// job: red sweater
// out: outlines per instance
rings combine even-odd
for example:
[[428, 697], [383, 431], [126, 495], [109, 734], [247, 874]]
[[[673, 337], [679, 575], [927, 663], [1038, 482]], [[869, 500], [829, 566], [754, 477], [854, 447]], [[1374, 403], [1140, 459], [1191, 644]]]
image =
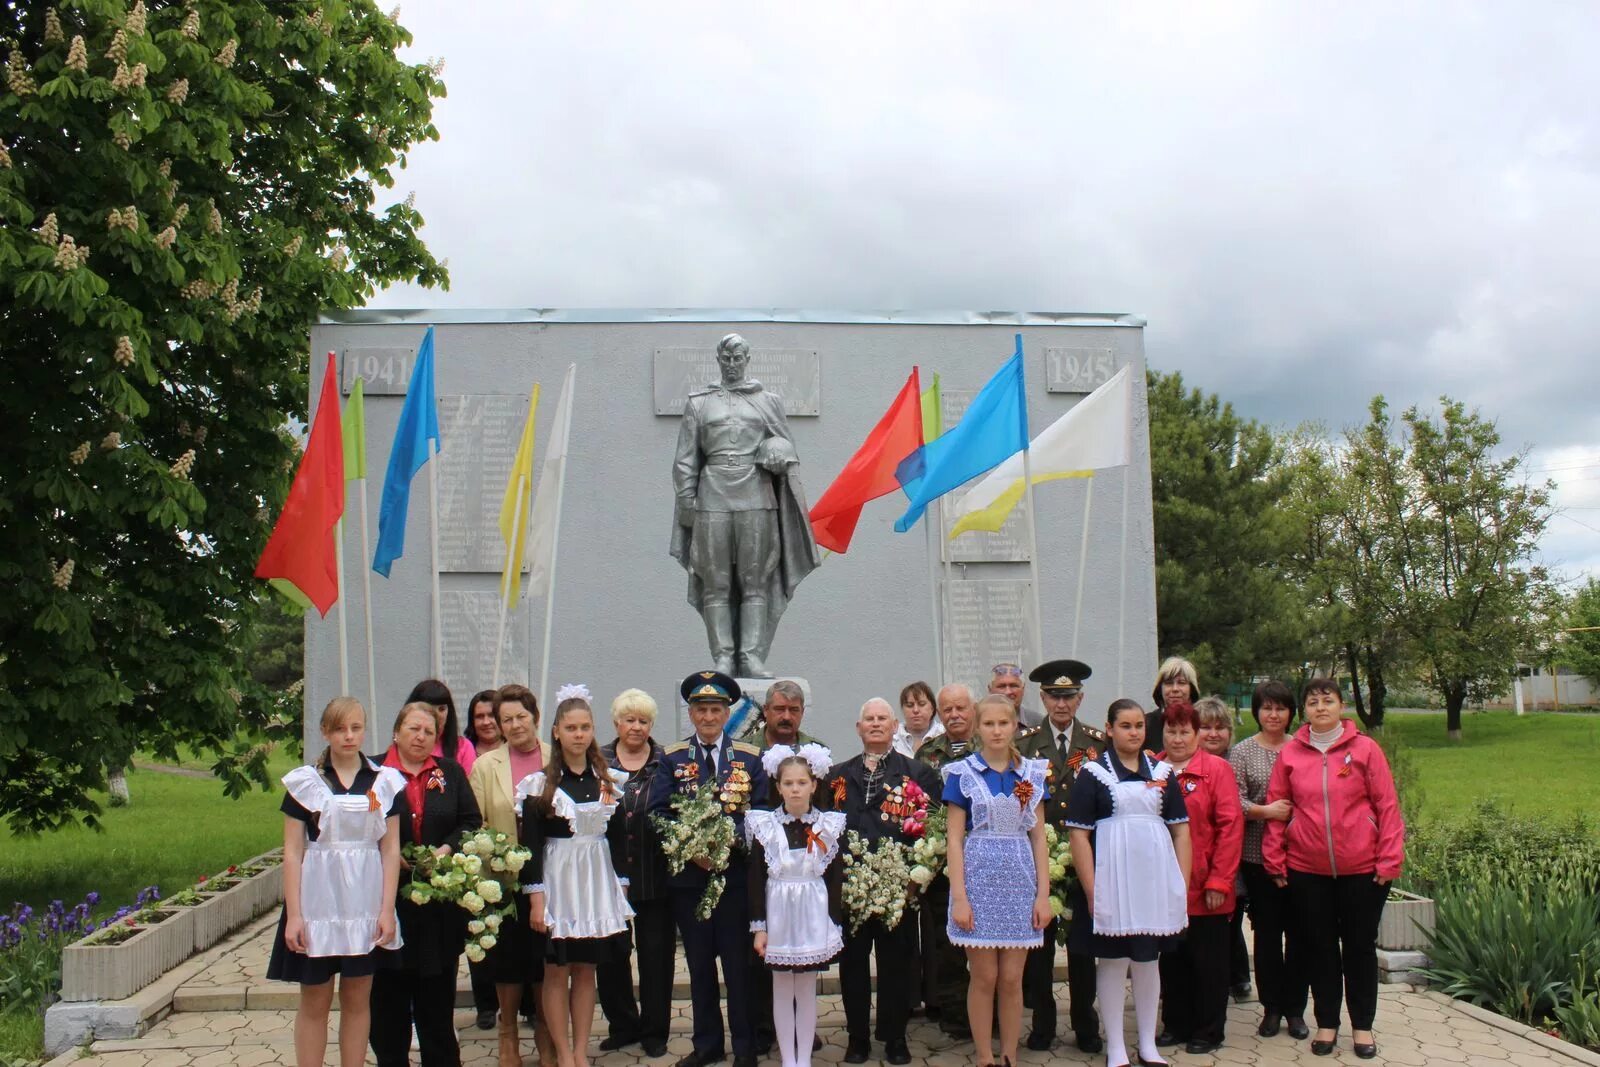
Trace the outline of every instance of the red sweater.
[[1268, 804], [1287, 798], [1294, 808], [1289, 822], [1268, 821], [1263, 841], [1264, 868], [1274, 877], [1283, 877], [1288, 870], [1326, 876], [1373, 874], [1386, 881], [1398, 877], [1404, 860], [1404, 828], [1391, 771], [1379, 744], [1359, 732], [1354, 721], [1344, 720], [1342, 736], [1324, 754], [1310, 744], [1310, 725], [1303, 726], [1281, 751], [1270, 778], [1266, 798]]
[[[1190, 916], [1231, 915], [1236, 907], [1236, 878], [1240, 863], [1244, 832], [1244, 821], [1236, 777], [1228, 761], [1202, 750], [1197, 752], [1177, 778], [1187, 811], [1192, 854], [1187, 909]], [[1204, 907], [1204, 894], [1208, 889], [1224, 893], [1224, 901], [1217, 909]]]

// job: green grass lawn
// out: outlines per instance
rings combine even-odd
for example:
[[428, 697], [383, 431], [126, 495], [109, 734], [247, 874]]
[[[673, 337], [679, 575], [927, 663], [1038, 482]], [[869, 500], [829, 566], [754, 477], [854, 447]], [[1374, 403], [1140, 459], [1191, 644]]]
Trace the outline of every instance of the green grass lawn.
[[282, 843], [281, 789], [275, 782], [294, 762], [289, 755], [276, 755], [270, 769], [276, 786], [269, 794], [257, 790], [236, 801], [224, 796], [218, 780], [136, 769], [128, 774], [133, 803], [124, 808], [109, 807], [101, 796], [103, 831], [74, 828], [32, 838], [5, 836], [0, 842], [0, 910], [8, 910], [14, 900], [40, 908], [57, 898], [72, 906], [91, 890], [100, 893], [102, 915], [132, 901], [141, 888], [156, 884], [164, 897], [193, 883], [198, 876], [211, 874]]

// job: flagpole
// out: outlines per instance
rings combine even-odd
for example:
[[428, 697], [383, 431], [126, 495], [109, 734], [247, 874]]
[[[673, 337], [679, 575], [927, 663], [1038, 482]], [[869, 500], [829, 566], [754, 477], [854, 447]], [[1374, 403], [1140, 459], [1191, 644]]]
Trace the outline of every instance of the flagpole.
[[350, 694], [348, 660], [348, 636], [345, 606], [343, 528], [342, 518], [334, 525], [336, 566], [338, 577], [337, 588], [338, 598], [336, 602], [339, 639], [340, 695], [344, 696]]
[[1128, 521], [1128, 464], [1123, 466], [1122, 483], [1122, 505], [1121, 538], [1119, 570], [1119, 584], [1117, 696], [1120, 697], [1123, 692], [1126, 622]]
[[439, 445], [435, 439], [429, 438], [428, 480], [430, 508], [430, 540], [433, 654], [432, 661], [434, 677], [443, 680], [442, 651], [442, 627], [438, 536], [439, 516], [436, 473], [439, 461]]
[[[1026, 506], [1026, 524], [1032, 580], [1031, 584], [1033, 615], [1033, 635], [1035, 642], [1035, 654], [1041, 658], [1046, 655], [1042, 638], [1042, 612], [1040, 604], [1039, 573], [1034, 494], [1031, 464], [1031, 449], [1024, 447], [1023, 460]], [[1019, 663], [1019, 667], [1027, 668]]]
[[[501, 603], [493, 672], [490, 682], [497, 689], [501, 684], [501, 666], [508, 612], [508, 605], [513, 564], [519, 573], [523, 562], [518, 550], [521, 546], [520, 537], [524, 528], [523, 519], [526, 479], [518, 477], [517, 484], [516, 513], [510, 542], [507, 546], [507, 560], [501, 583]], [[516, 561], [512, 560], [513, 553], [517, 555]]]
[[[364, 585], [364, 615], [366, 646], [366, 660], [370, 713], [375, 713], [377, 698], [375, 677], [374, 642], [372, 615], [372, 596], [371, 567], [362, 566]], [[368, 509], [366, 489], [366, 478], [357, 479], [360, 517], [362, 560], [370, 560]]]
[[551, 650], [559, 540], [566, 474], [569, 456], [570, 431], [573, 419], [571, 408], [574, 399], [568, 388], [575, 392], [575, 364], [571, 364], [562, 397], [567, 401], [568, 409], [560, 456], [561, 471], [556, 490], [556, 502], [550, 554], [548, 581], [546, 592], [546, 610], [539, 695], [543, 700], [547, 693]]
[[1094, 481], [1094, 476], [1092, 471], [1086, 481], [1086, 490], [1083, 511], [1080, 547], [1080, 555], [1075, 598], [1073, 635], [1071, 646], [1071, 655], [1076, 657], [1078, 650], [1086, 566], [1090, 529], [1090, 514]]
[[[932, 609], [931, 617], [934, 637], [935, 665], [935, 677], [937, 684], [942, 686], [944, 682], [943, 631], [943, 607], [940, 594], [938, 551], [938, 540], [945, 535], [941, 509], [924, 523], [927, 538], [930, 578], [930, 598]], [[939, 532], [936, 538], [934, 531], [935, 521], [938, 526]]]

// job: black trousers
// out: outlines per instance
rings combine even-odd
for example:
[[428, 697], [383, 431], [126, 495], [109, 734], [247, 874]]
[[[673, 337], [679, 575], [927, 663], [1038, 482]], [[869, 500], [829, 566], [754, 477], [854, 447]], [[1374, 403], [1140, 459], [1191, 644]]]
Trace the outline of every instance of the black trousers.
[[668, 1041], [676, 937], [670, 897], [653, 900], [633, 902], [635, 913], [629, 947], [631, 956], [636, 947], [638, 964], [638, 997], [636, 1002], [632, 962], [628, 960], [598, 965], [596, 971], [598, 999], [609, 1026], [609, 1036], [627, 1041]]
[[[755, 1044], [748, 959], [752, 953], [745, 885], [729, 884], [709, 920], [698, 920], [695, 911], [703, 891], [699, 888], [673, 887], [670, 892], [674, 917], [684, 948], [691, 989], [694, 1051], [703, 1055], [725, 1056], [722, 993], [725, 986], [727, 1007], [727, 1026], [734, 1056], [753, 1055]], [[721, 964], [721, 988], [718, 979], [718, 960]]]
[[968, 973], [965, 950], [950, 943], [947, 932], [950, 893], [948, 880], [942, 875], [929, 884], [922, 903], [922, 956], [925, 988], [929, 990], [928, 1003], [939, 1010], [941, 1029], [960, 1029], [968, 1027], [967, 1006]]
[[420, 1063], [426, 1067], [460, 1067], [460, 1053], [453, 1022], [456, 979], [453, 969], [448, 975], [423, 976], [409, 969], [378, 970], [374, 975], [371, 992], [371, 1021], [369, 1042], [379, 1067], [403, 1067], [410, 1063], [411, 1028], [415, 1023], [420, 1051]]
[[[1024, 1005], [1032, 1009], [1032, 1030], [1033, 1034], [1055, 1035], [1057, 1027], [1057, 1010], [1054, 993], [1055, 988], [1054, 967], [1058, 919], [1053, 921], [1044, 929], [1044, 946], [1029, 951], [1023, 975]], [[1069, 1008], [1072, 1030], [1078, 1038], [1099, 1037], [1099, 1020], [1095, 1010], [1096, 980], [1095, 960], [1086, 954], [1069, 955], [1067, 960], [1068, 970]]]
[[866, 923], [854, 934], [847, 933], [840, 963], [840, 979], [849, 1043], [866, 1046], [874, 1032], [871, 1025], [872, 989], [869, 968], [871, 957], [875, 956], [877, 969], [877, 1016], [875, 1036], [885, 1043], [904, 1042], [911, 1003], [912, 962], [916, 949], [916, 916], [907, 913], [895, 929], [886, 929], [879, 920]]
[[1190, 916], [1188, 929], [1180, 946], [1160, 955], [1160, 972], [1163, 995], [1163, 1020], [1166, 1030], [1180, 1040], [1223, 1041], [1229, 992], [1229, 974], [1231, 962], [1231, 915]]
[[1252, 921], [1257, 992], [1264, 1014], [1303, 1019], [1308, 998], [1308, 986], [1302, 958], [1302, 951], [1288, 888], [1278, 888], [1261, 864], [1248, 863], [1241, 864], [1241, 871], [1249, 891], [1249, 913]]
[[493, 972], [486, 963], [474, 963], [469, 960], [468, 965], [474, 1008], [480, 1012], [489, 1011], [493, 1012], [499, 1010]]
[[1249, 902], [1241, 896], [1230, 919], [1230, 986], [1244, 986], [1249, 984], [1251, 975], [1249, 951], [1243, 933], [1243, 921]]
[[1299, 920], [1306, 972], [1309, 979], [1318, 1028], [1337, 1029], [1340, 1021], [1340, 982], [1353, 1030], [1370, 1030], [1376, 1015], [1378, 984], [1375, 940], [1389, 888], [1378, 885], [1373, 873], [1338, 876], [1323, 876], [1290, 870], [1288, 875], [1291, 904]]

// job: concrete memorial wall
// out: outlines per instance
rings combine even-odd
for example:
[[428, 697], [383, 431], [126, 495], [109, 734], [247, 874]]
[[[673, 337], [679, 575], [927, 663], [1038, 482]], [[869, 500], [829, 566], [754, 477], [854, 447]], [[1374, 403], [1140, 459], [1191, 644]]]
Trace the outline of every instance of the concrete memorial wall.
[[[437, 471], [443, 672], [464, 717], [470, 695], [497, 682], [538, 685], [546, 603], [525, 597], [509, 615], [501, 678], [492, 675], [504, 547], [497, 527], [500, 502], [534, 381], [542, 383], [534, 466], [541, 465], [565, 369], [577, 365], [573, 425], [557, 567], [549, 689], [580, 680], [590, 685], [603, 721], [615, 694], [632, 685], [648, 691], [661, 707], [658, 740], [688, 733], [676, 693], [681, 678], [710, 664], [705, 627], [686, 597], [686, 573], [668, 554], [674, 499], [670, 470], [685, 394], [716, 378], [715, 347], [724, 334], [738, 331], [751, 345], [750, 376], [784, 399], [807, 504], [821, 496], [918, 364], [924, 387], [940, 374], [947, 430], [1024, 335], [1030, 432], [1036, 434], [1125, 364], [1135, 368], [1133, 464], [1095, 475], [1078, 657], [1093, 667], [1081, 716], [1098, 725], [1110, 700], [1128, 694], [1146, 703], [1157, 660], [1149, 451], [1141, 320], [1130, 316], [1039, 313], [619, 312], [601, 311], [379, 311], [331, 314], [311, 330], [311, 355], [336, 352], [346, 394], [358, 375], [365, 380], [369, 479], [365, 484], [374, 542], [384, 470], [418, 343], [429, 323], [436, 325], [436, 381], [443, 443]], [[948, 583], [943, 680], [985, 685], [991, 663], [1018, 659], [1025, 667], [1070, 654], [1086, 481], [1073, 478], [1036, 487], [1042, 649], [1035, 648], [1030, 560], [1022, 504], [998, 533], [968, 533], [930, 549], [922, 524], [903, 536], [892, 529], [907, 502], [899, 492], [867, 505], [847, 555], [830, 555], [798, 588], [779, 626], [767, 666], [778, 676], [804, 677], [812, 695], [804, 728], [846, 752], [855, 751], [854, 716], [872, 695], [894, 700], [904, 683], [935, 678], [934, 576]], [[413, 482], [405, 551], [388, 580], [372, 574], [377, 693], [368, 746], [381, 751], [401, 702], [433, 663], [427, 468]], [[305, 708], [308, 752], [320, 750], [319, 711], [339, 688], [337, 614], [307, 616]], [[367, 702], [360, 545], [357, 498], [351, 493], [345, 527], [345, 589], [352, 694]]]

